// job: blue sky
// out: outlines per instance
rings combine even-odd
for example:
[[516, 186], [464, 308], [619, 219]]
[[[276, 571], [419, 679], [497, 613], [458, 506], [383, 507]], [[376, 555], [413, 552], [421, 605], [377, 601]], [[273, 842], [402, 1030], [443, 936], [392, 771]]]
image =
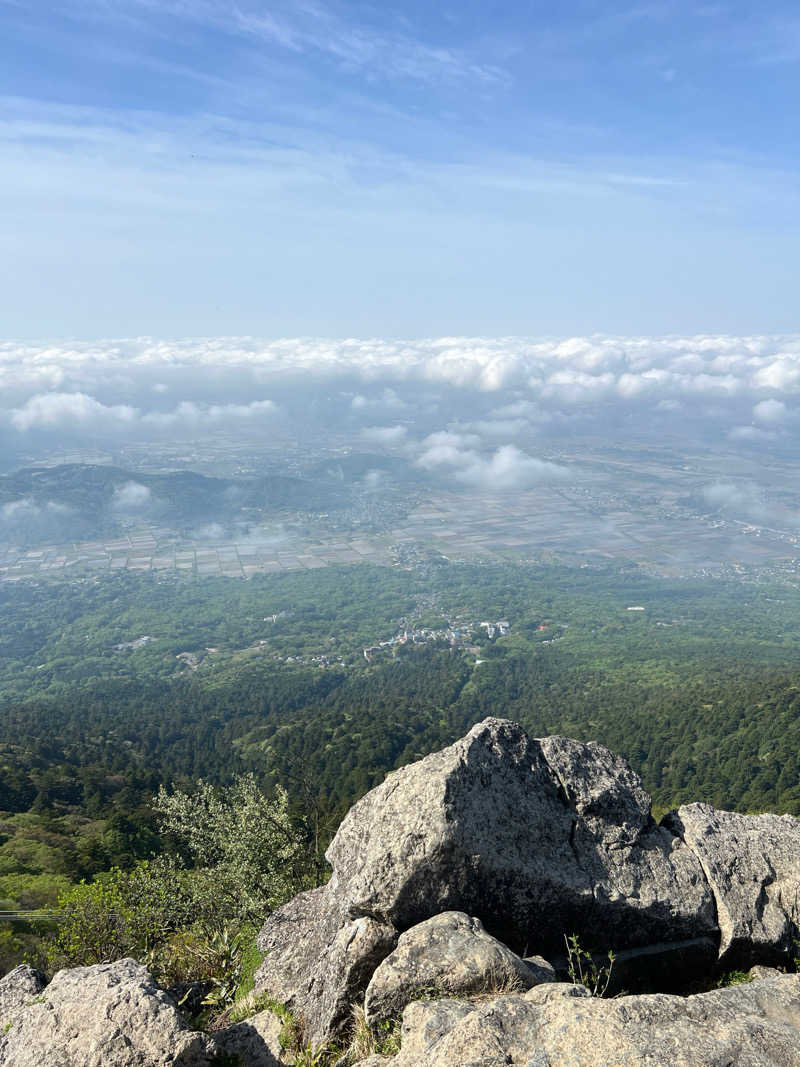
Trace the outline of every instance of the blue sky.
[[800, 198], [798, 194], [800, 11], [793, 3], [642, 2], [383, 4], [201, 0], [0, 0], [0, 320], [5, 337], [196, 336], [211, 335], [308, 336], [567, 335], [600, 331], [647, 334], [795, 330]]

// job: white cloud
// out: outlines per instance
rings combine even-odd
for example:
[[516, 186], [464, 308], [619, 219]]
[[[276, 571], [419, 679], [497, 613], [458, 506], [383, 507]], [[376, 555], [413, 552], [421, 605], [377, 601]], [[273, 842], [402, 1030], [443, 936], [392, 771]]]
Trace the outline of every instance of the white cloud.
[[725, 482], [718, 482], [703, 488], [702, 494], [706, 502], [714, 508], [727, 509], [749, 509], [760, 504], [761, 497], [757, 488], [751, 485], [741, 485]]
[[448, 431], [439, 431], [429, 435], [417, 446], [420, 450], [416, 460], [416, 466], [426, 470], [433, 470], [442, 466], [461, 467], [469, 463], [478, 454], [474, 451], [480, 444], [480, 438], [474, 434], [457, 433]]
[[199, 528], [194, 531], [194, 535], [202, 540], [215, 541], [224, 539], [226, 535], [226, 530], [224, 526], [217, 522], [212, 522]]
[[767, 399], [757, 403], [753, 409], [753, 415], [757, 420], [768, 423], [777, 423], [783, 421], [787, 413], [786, 405], [781, 401], [773, 399]]
[[796, 391], [800, 382], [800, 361], [795, 353], [791, 354], [782, 354], [777, 357], [764, 360], [755, 372], [754, 379], [758, 386], [769, 390]]
[[389, 446], [401, 444], [405, 439], [407, 434], [407, 427], [400, 425], [395, 426], [373, 427], [366, 427], [362, 429], [361, 434], [364, 440], [373, 444]]
[[184, 424], [192, 425], [209, 420], [215, 422], [242, 419], [254, 419], [260, 416], [273, 414], [276, 410], [276, 405], [270, 399], [243, 404], [206, 404], [189, 401], [181, 401], [171, 412], [157, 412], [146, 414], [143, 418], [142, 422], [165, 426]]
[[731, 441], [759, 442], [774, 441], [776, 436], [775, 433], [752, 425], [740, 425], [732, 428], [727, 435]]
[[796, 527], [800, 521], [800, 515], [794, 511], [769, 500], [758, 486], [750, 482], [740, 483], [721, 481], [705, 487], [702, 492], [705, 502], [711, 509], [731, 517], [756, 523], [776, 523]]
[[152, 493], [148, 487], [134, 481], [130, 481], [115, 488], [111, 503], [113, 509], [120, 512], [137, 512], [148, 508], [152, 502]]
[[457, 449], [471, 449], [480, 445], [480, 437], [474, 433], [450, 431], [437, 431], [428, 435], [422, 442], [423, 447], [428, 448], [443, 446], [451, 446]]
[[[22, 431], [63, 427], [102, 428], [107, 430], [131, 428], [139, 424], [160, 426], [193, 425], [202, 422], [220, 422], [228, 420], [253, 419], [272, 414], [278, 409], [272, 400], [263, 400], [246, 403], [210, 404], [192, 401], [182, 401], [171, 411], [142, 413], [140, 409], [129, 404], [105, 404], [84, 392], [52, 392], [36, 394], [6, 414], [13, 428]], [[109, 373], [108, 382], [112, 385], [120, 379], [118, 374]]]
[[21, 408], [11, 411], [11, 422], [16, 429], [24, 431], [39, 427], [49, 428], [70, 424], [84, 424], [118, 420], [124, 423], [131, 423], [137, 418], [137, 411], [128, 405], [115, 405], [107, 406], [82, 392], [70, 393], [54, 392], [32, 396]]
[[23, 497], [0, 505], [0, 532], [5, 539], [19, 540], [23, 543], [32, 535], [36, 538], [44, 537], [56, 541], [84, 536], [86, 532], [80, 514], [73, 508], [56, 500], [38, 501], [30, 497]]
[[[302, 338], [267, 341], [249, 337], [167, 341], [150, 338], [63, 344], [0, 344], [0, 391], [7, 407], [0, 417], [16, 431], [62, 427], [116, 431], [244, 422], [257, 423], [285, 411], [294, 419], [326, 417], [338, 400], [337, 415], [363, 425], [363, 440], [385, 445], [400, 445], [419, 421], [422, 434], [438, 416], [442, 423], [467, 427], [480, 439], [473, 442], [429, 441], [421, 454], [438, 444], [481, 449], [489, 441], [515, 440], [528, 424], [575, 425], [576, 418], [603, 427], [622, 425], [623, 417], [638, 419], [645, 430], [653, 417], [663, 426], [671, 419], [684, 430], [691, 420], [717, 425], [720, 438], [745, 441], [779, 430], [791, 413], [787, 398], [800, 392], [800, 336], [750, 336], [701, 335], [682, 338], [592, 336], [562, 340], [450, 337], [410, 341]], [[315, 409], [308, 400], [315, 389], [329, 407]], [[164, 395], [183, 398], [164, 410]]]
[[385, 409], [389, 411], [399, 411], [407, 407], [405, 401], [398, 395], [394, 389], [386, 387], [379, 394], [369, 396], [362, 394], [356, 394], [350, 401], [351, 408], [355, 411], [364, 410], [368, 408], [379, 409]]
[[537, 484], [562, 480], [568, 476], [567, 470], [561, 466], [529, 456], [514, 445], [504, 445], [488, 455], [479, 452], [476, 447], [480, 440], [473, 435], [464, 435], [443, 431], [428, 436], [419, 446], [421, 450], [416, 462], [417, 466], [428, 471], [447, 470], [462, 484], [486, 490], [502, 492], [513, 489], [525, 489]]
[[5, 522], [15, 522], [35, 520], [44, 516], [59, 517], [65, 517], [75, 514], [74, 510], [67, 505], [52, 501], [40, 504], [27, 497], [8, 502], [0, 507], [0, 519]]
[[512, 445], [504, 445], [488, 458], [477, 456], [464, 469], [457, 472], [455, 476], [461, 483], [486, 490], [495, 491], [523, 490], [539, 484], [562, 481], [568, 476], [566, 469], [558, 465], [529, 456]]
[[480, 420], [469, 425], [484, 438], [495, 439], [505, 439], [514, 438], [527, 429], [529, 424], [523, 419], [490, 419]]

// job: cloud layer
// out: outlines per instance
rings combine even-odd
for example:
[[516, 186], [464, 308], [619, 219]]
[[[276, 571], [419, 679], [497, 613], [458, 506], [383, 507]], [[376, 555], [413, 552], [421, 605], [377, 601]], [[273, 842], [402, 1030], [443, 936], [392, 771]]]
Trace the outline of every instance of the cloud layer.
[[230, 338], [164, 341], [149, 338], [65, 345], [0, 343], [0, 435], [9, 453], [85, 441], [120, 445], [128, 439], [191, 438], [218, 430], [268, 438], [337, 432], [358, 449], [394, 452], [412, 461], [420, 471], [463, 487], [508, 490], [567, 478], [565, 467], [539, 456], [540, 444], [591, 434], [614, 440], [628, 435], [645, 442], [723, 443], [729, 450], [793, 449], [800, 388], [800, 336], [702, 336], [682, 338], [576, 337], [562, 340], [452, 337], [412, 341]]
[[364, 412], [366, 425], [376, 426], [376, 413], [394, 414], [393, 426], [409, 401], [408, 389], [420, 394], [437, 387], [482, 398], [481, 409], [496, 419], [543, 419], [554, 413], [611, 405], [632, 411], [651, 410], [669, 414], [694, 409], [733, 414], [742, 422], [774, 427], [792, 417], [792, 400], [800, 391], [800, 336], [720, 336], [704, 335], [685, 338], [576, 337], [564, 340], [535, 340], [520, 338], [442, 338], [418, 341], [289, 339], [270, 342], [247, 338], [165, 341], [145, 339], [66, 345], [0, 343], [0, 395], [15, 402], [6, 406], [2, 417], [16, 429], [111, 420], [124, 424], [147, 418], [155, 422], [239, 419], [265, 416], [274, 411], [274, 395], [292, 388], [307, 391], [353, 385], [347, 401], [351, 413]]

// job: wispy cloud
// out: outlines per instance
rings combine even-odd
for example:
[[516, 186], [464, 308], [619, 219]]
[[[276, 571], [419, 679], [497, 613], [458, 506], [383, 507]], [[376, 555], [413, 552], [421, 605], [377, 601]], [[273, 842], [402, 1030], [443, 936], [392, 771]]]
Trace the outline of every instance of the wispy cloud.
[[[414, 334], [465, 333], [792, 329], [792, 264], [800, 207], [793, 149], [771, 150], [789, 131], [776, 108], [772, 73], [754, 73], [766, 102], [760, 122], [758, 93], [736, 85], [712, 60], [737, 53], [737, 35], [781, 43], [777, 17], [785, 18], [785, 42], [794, 40], [788, 4], [743, 22], [736, 12], [683, 2], [613, 5], [582, 2], [543, 13], [537, 5], [447, 11], [413, 4], [360, 5], [324, 0], [43, 0], [2, 7], [8, 48], [20, 61], [0, 77], [0, 112], [0, 276], [0, 317], [10, 333], [79, 336], [128, 333]], [[449, 380], [445, 357], [428, 372]], [[485, 380], [505, 373], [499, 364], [484, 369]]]
[[363, 73], [376, 80], [405, 79], [429, 84], [474, 82], [486, 86], [508, 85], [509, 75], [499, 65], [485, 61], [480, 48], [455, 47], [444, 42], [436, 44], [415, 33], [407, 20], [404, 29], [393, 27], [383, 11], [378, 18], [366, 8], [356, 12], [344, 5], [327, 4], [314, 0], [279, 0], [268, 7], [245, 0], [233, 5], [219, 0], [127, 0], [110, 6], [102, 0], [89, 0], [79, 4], [67, 1], [56, 5], [76, 19], [130, 20], [138, 18], [140, 28], [156, 33], [157, 21], [166, 17], [211, 28], [220, 33], [301, 55], [313, 54], [346, 70]]

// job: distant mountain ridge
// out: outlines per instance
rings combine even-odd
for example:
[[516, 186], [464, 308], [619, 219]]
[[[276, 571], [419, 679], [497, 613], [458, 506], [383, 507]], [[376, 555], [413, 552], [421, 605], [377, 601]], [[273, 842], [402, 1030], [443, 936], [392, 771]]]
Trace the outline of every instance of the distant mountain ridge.
[[[147, 519], [184, 529], [212, 523], [232, 523], [277, 516], [286, 511], [311, 514], [337, 512], [356, 506], [365, 492], [362, 480], [372, 471], [379, 471], [382, 482], [404, 478], [408, 465], [403, 461], [360, 453], [317, 464], [304, 475], [273, 474], [229, 478], [209, 476], [189, 470], [153, 473], [95, 464], [67, 464], [50, 467], [28, 467], [0, 477], [0, 540], [29, 546], [117, 536], [128, 520]], [[377, 486], [369, 485], [369, 493], [374, 493]]]

